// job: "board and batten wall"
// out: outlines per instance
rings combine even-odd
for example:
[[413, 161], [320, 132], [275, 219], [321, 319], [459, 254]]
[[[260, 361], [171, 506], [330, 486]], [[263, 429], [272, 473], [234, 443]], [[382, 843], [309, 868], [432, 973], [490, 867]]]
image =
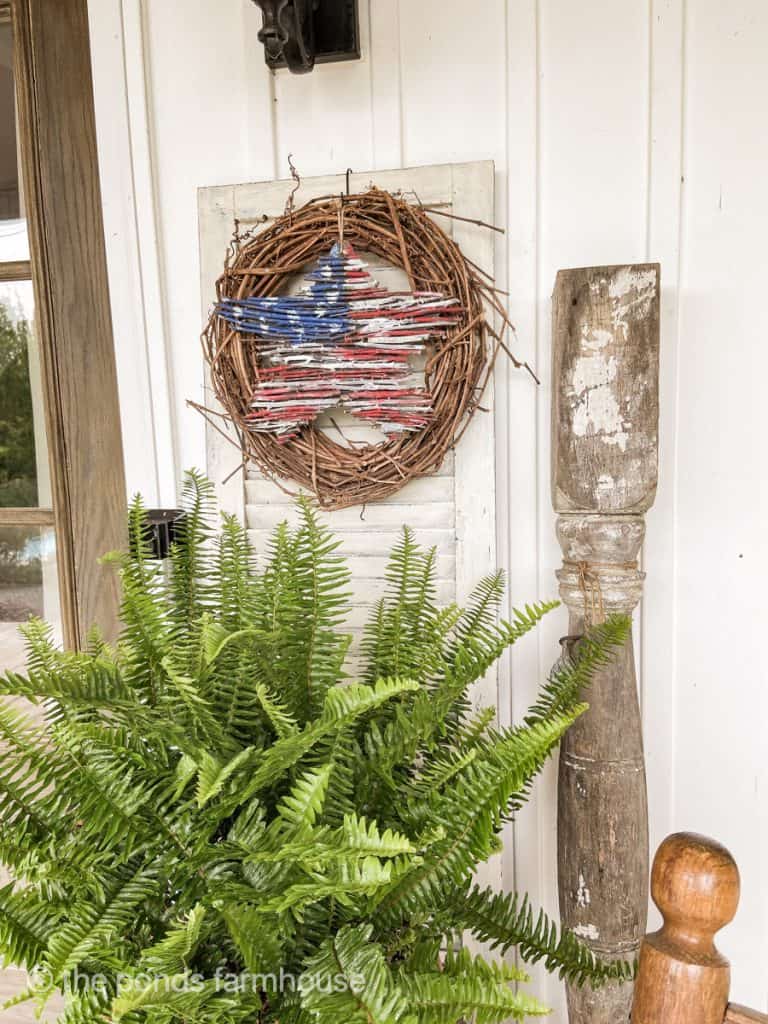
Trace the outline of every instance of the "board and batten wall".
[[[542, 388], [500, 362], [496, 380], [497, 552], [515, 602], [553, 595], [559, 556], [549, 495], [550, 294], [557, 268], [654, 260], [662, 266], [661, 466], [658, 499], [650, 515], [643, 564], [648, 576], [639, 622], [639, 668], [648, 768], [652, 847], [669, 831], [684, 828], [710, 833], [730, 847], [741, 867], [744, 897], [736, 922], [723, 933], [721, 946], [733, 961], [733, 997], [768, 1010], [768, 778], [764, 584], [768, 570], [765, 382], [768, 377], [768, 305], [764, 302], [768, 224], [768, 3], [756, 0], [479, 0], [469, 8], [458, 0], [361, 0], [363, 60], [319, 69], [308, 77], [268, 76], [256, 38], [260, 14], [249, 0], [91, 0], [90, 13], [102, 184], [129, 489], [167, 506], [175, 501], [181, 469], [205, 463], [205, 424], [184, 402], [202, 395], [197, 188], [285, 177], [289, 152], [304, 175], [488, 159], [496, 164], [496, 221], [508, 230], [497, 242], [496, 269], [518, 329], [518, 351], [538, 367]], [[556, 914], [555, 773], [551, 764], [518, 821], [504, 861], [504, 878]], [[555, 657], [566, 620], [563, 611], [517, 649], [501, 668], [506, 717], [520, 717]], [[561, 985], [536, 969], [533, 988], [566, 1020]]]

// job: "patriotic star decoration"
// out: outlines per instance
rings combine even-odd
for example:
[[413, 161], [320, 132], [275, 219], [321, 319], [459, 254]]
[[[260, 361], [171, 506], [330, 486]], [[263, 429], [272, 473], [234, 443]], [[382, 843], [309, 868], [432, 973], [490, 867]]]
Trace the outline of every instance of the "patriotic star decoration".
[[260, 362], [259, 377], [247, 418], [251, 431], [274, 434], [279, 441], [287, 441], [323, 412], [339, 406], [390, 435], [421, 429], [429, 422], [433, 408], [432, 395], [414, 382], [410, 358], [423, 352], [427, 343], [440, 337], [459, 323], [463, 310], [457, 299], [434, 292], [394, 292], [381, 287], [351, 246], [335, 244], [308, 275], [297, 296], [289, 296], [220, 300], [216, 313], [242, 334], [251, 335], [259, 347]]

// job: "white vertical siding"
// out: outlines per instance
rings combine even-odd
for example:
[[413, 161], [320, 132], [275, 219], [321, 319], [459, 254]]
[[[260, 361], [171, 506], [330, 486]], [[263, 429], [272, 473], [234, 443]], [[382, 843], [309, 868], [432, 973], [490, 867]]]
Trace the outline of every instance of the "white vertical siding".
[[768, 216], [768, 133], [766, 129], [768, 5], [742, 2], [733, 4], [687, 3], [681, 255], [680, 262], [676, 450], [676, 666], [674, 702], [677, 744], [674, 770], [675, 822], [707, 832], [719, 831], [739, 862], [744, 896], [738, 920], [722, 941], [734, 956], [736, 989], [765, 1010], [768, 915], [768, 772], [766, 768], [767, 670], [763, 653], [765, 626], [762, 586], [768, 566], [768, 455], [766, 451], [765, 382], [768, 372], [768, 308], [764, 302]]
[[[765, 526], [767, 463], [762, 419], [768, 360], [765, 291], [768, 147], [766, 127], [768, 7], [758, 0], [480, 0], [469, 8], [458, 0], [361, 0], [364, 55], [360, 63], [319, 68], [308, 78], [266, 74], [256, 38], [260, 15], [250, 0], [92, 0], [91, 20], [106, 223], [130, 484], [169, 500], [181, 467], [205, 464], [204, 423], [183, 404], [202, 395], [196, 188], [285, 175], [288, 152], [305, 175], [487, 158], [497, 162], [496, 217], [510, 229], [497, 243], [496, 265], [520, 333], [519, 350], [539, 367], [542, 389], [501, 365], [496, 388], [498, 549], [516, 602], [552, 594], [558, 558], [549, 497], [549, 294], [558, 267], [657, 259], [663, 264], [661, 481], [643, 562], [649, 574], [639, 641], [653, 846], [673, 828], [696, 828], [729, 844], [742, 867], [744, 902], [721, 944], [733, 961], [734, 996], [767, 1010], [768, 890], [763, 876], [768, 854], [768, 772], [764, 753], [767, 704], [759, 588], [768, 567]], [[515, 842], [505, 855], [505, 873], [555, 913], [554, 774], [550, 769], [518, 824]], [[518, 716], [555, 655], [563, 615], [522, 646], [502, 669], [502, 689]], [[537, 987], [565, 1020], [560, 985], [537, 972]]]

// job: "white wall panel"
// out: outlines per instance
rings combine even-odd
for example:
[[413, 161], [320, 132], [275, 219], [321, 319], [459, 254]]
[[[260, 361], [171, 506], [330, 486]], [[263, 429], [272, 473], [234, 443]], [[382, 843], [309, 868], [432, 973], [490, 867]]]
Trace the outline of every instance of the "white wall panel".
[[[219, 0], [214, 5], [206, 0], [142, 0], [156, 210], [168, 361], [172, 372], [172, 392], [177, 428], [177, 476], [182, 469], [204, 464], [204, 422], [198, 414], [186, 408], [187, 399], [202, 400], [203, 370], [199, 346], [200, 320], [197, 190], [202, 186], [247, 179], [257, 174], [269, 176], [274, 168], [270, 78], [255, 58], [257, 22], [252, 15], [253, 5], [242, 0]], [[259, 72], [260, 92], [255, 94], [251, 76]]]
[[[658, 259], [662, 267], [661, 478], [643, 559], [649, 580], [638, 623], [653, 846], [672, 828], [696, 828], [724, 840], [741, 862], [745, 894], [742, 910], [721, 943], [734, 962], [734, 997], [768, 1010], [763, 965], [768, 957], [768, 898], [762, 872], [768, 856], [768, 775], [764, 753], [767, 691], [759, 585], [768, 569], [763, 405], [768, 317], [762, 298], [766, 263], [768, 137], [766, 130], [768, 7], [760, 0], [478, 0], [470, 10], [459, 0], [362, 0], [363, 61], [318, 69], [310, 77], [268, 76], [256, 40], [260, 14], [249, 0], [93, 0], [91, 14], [105, 212], [131, 486], [167, 494], [182, 467], [205, 462], [204, 425], [183, 403], [202, 394], [197, 188], [286, 175], [288, 152], [303, 175], [492, 158], [496, 164], [496, 220], [510, 229], [496, 244], [495, 264], [519, 330], [518, 350], [538, 365], [542, 388], [501, 364], [496, 383], [498, 551], [515, 601], [553, 595], [558, 557], [549, 492], [549, 295], [558, 267]], [[555, 911], [554, 771], [549, 770], [521, 817], [504, 860], [504, 875]], [[499, 676], [501, 715], [519, 717], [555, 656], [565, 619], [561, 614], [514, 652]], [[426, 538], [440, 530], [441, 503], [402, 508]], [[536, 988], [565, 1020], [560, 984], [536, 972]], [[165, 364], [170, 368], [167, 385], [155, 378]], [[165, 423], [164, 399], [173, 411], [172, 423]], [[179, 450], [168, 454], [171, 427]]]
[[[538, 368], [549, 346], [539, 342], [539, 148], [538, 97], [540, 70], [538, 24], [539, 14], [537, 0], [508, 4], [506, 35], [506, 83], [507, 235], [505, 241], [508, 272], [509, 308], [517, 329], [516, 350]], [[547, 597], [556, 595], [555, 580], [548, 577], [540, 588], [540, 478], [548, 479], [548, 469], [538, 456], [538, 408], [547, 398], [545, 387], [532, 387], [530, 379], [503, 362], [497, 368], [497, 475], [500, 496], [500, 559], [508, 573], [510, 606], [527, 600], [527, 595]], [[545, 850], [554, 828], [552, 768], [539, 783], [516, 821], [513, 847], [505, 849], [505, 875], [520, 891], [529, 891], [551, 913], [556, 911], [556, 893], [552, 851]], [[550, 664], [555, 650], [539, 630], [534, 636], [512, 649], [508, 667], [509, 691], [508, 714], [518, 722], [534, 699], [541, 676], [541, 667]], [[562, 989], [540, 965], [531, 969], [533, 989], [562, 1015]], [[553, 521], [547, 520], [544, 537], [553, 537]], [[541, 515], [548, 518], [548, 497]]]
[[[661, 308], [659, 485], [655, 504], [648, 515], [643, 567], [647, 574], [644, 599], [639, 613], [642, 623], [642, 662], [641, 691], [649, 800], [653, 810], [650, 823], [650, 845], [653, 850], [675, 826], [674, 789], [669, 780], [675, 757], [675, 717], [673, 711], [677, 651], [675, 609], [677, 538], [676, 502], [677, 498], [677, 373], [679, 338], [679, 292], [683, 110], [683, 0], [666, 0], [655, 6], [651, 25], [649, 194], [646, 259], [661, 263]], [[650, 923], [655, 929], [660, 917], [652, 912]]]
[[744, 897], [738, 920], [721, 943], [734, 960], [734, 986], [740, 1000], [765, 1008], [768, 986], [764, 972], [768, 942], [768, 891], [764, 874], [768, 857], [766, 744], [765, 727], [768, 708], [767, 672], [764, 656], [765, 617], [760, 586], [768, 566], [767, 504], [768, 500], [768, 460], [765, 449], [765, 381], [768, 374], [768, 310], [763, 300], [766, 267], [765, 230], [768, 225], [768, 194], [761, 184], [768, 174], [768, 134], [755, 126], [766, 123], [768, 6], [743, 0], [726, 6], [691, 0], [687, 4], [684, 175], [678, 386], [678, 504], [676, 750], [674, 815], [676, 823], [718, 835], [735, 855], [741, 869]]
[[95, 100], [105, 232], [110, 280], [113, 328], [123, 427], [124, 454], [129, 495], [140, 489], [152, 504], [173, 502], [175, 489], [173, 429], [175, 420], [169, 404], [168, 378], [163, 341], [162, 300], [158, 270], [159, 253], [156, 234], [144, 73], [144, 53], [139, 6], [136, 0], [106, 0], [97, 13], [91, 8], [91, 45], [95, 80], [105, 85], [96, 89]]
[[[324, 66], [307, 77], [282, 73], [275, 76], [276, 140], [279, 159], [284, 162], [279, 169], [279, 177], [287, 176], [287, 155], [291, 152], [299, 173], [305, 176], [345, 171], [349, 167], [358, 171], [373, 165], [373, 150], [371, 87], [371, 62], [368, 38], [368, 5], [362, 5], [360, 26], [363, 43], [361, 60]], [[254, 40], [254, 59], [260, 59]]]

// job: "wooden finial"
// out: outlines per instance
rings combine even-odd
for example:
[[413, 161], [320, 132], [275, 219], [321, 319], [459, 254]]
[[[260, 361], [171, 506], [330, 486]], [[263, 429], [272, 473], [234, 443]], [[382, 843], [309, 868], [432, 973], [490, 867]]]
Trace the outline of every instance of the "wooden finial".
[[730, 966], [714, 945], [715, 934], [733, 919], [738, 906], [740, 885], [738, 869], [730, 853], [715, 841], [695, 834], [679, 833], [667, 838], [657, 852], [652, 871], [651, 894], [664, 919], [662, 930], [646, 937], [641, 948], [639, 972], [635, 990], [631, 1024], [723, 1024], [730, 986]]

